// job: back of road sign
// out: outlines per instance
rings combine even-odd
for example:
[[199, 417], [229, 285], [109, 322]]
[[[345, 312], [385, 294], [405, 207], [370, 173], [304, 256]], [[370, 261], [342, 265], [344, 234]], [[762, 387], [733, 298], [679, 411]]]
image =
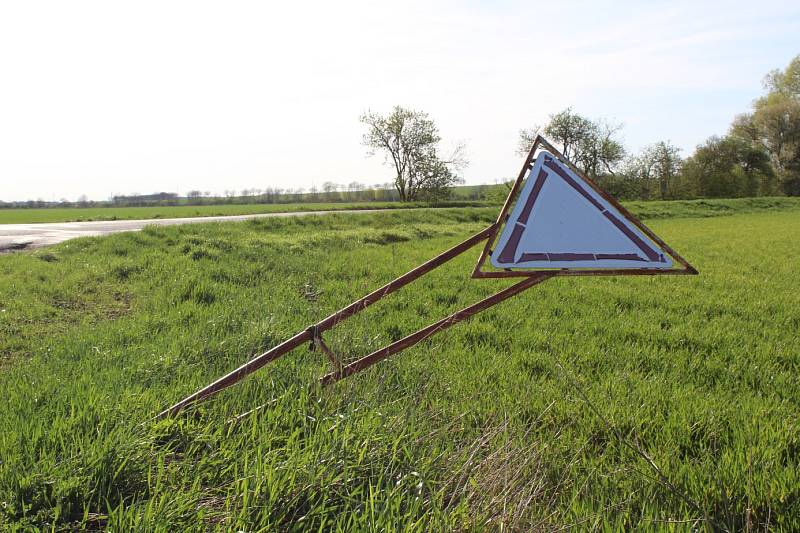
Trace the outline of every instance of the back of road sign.
[[648, 237], [631, 221], [566, 165], [547, 152], [541, 152], [529, 173], [513, 210], [501, 233], [491, 257], [493, 267], [508, 269], [670, 269], [673, 263], [669, 255]]

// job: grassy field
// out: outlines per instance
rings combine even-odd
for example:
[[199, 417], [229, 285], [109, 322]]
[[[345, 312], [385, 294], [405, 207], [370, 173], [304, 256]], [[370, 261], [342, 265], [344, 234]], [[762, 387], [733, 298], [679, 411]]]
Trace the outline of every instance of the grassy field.
[[201, 217], [286, 212], [391, 209], [402, 209], [426, 207], [472, 207], [486, 205], [481, 202], [455, 201], [432, 204], [421, 202], [402, 203], [398, 202], [317, 202], [289, 204], [237, 204], [190, 206], [186, 205], [150, 207], [105, 207], [69, 208], [0, 209], [0, 224], [93, 221], [122, 220], [136, 220], [166, 218]]
[[[244, 204], [192, 206], [143, 207], [52, 208], [32, 209], [0, 209], [0, 224], [62, 222], [104, 220], [118, 220], [216, 216], [284, 212], [378, 209], [396, 209], [430, 207], [481, 207], [488, 203], [461, 200], [440, 203], [360, 202], [275, 204]], [[702, 217], [781, 209], [800, 209], [800, 198], [774, 197], [759, 198], [693, 200], [661, 202], [625, 202], [627, 207], [643, 218]], [[495, 198], [497, 205], [503, 202], [505, 196], [499, 193]]]
[[[75, 240], [47, 249], [0, 256], [0, 491], [0, 529], [224, 530], [525, 531], [573, 527], [581, 530], [800, 529], [800, 217], [795, 209], [768, 211], [747, 205], [713, 218], [681, 218], [698, 206], [654, 206], [649, 225], [701, 270], [700, 277], [554, 279], [328, 389], [313, 385], [325, 369], [322, 355], [299, 349], [184, 417], [156, 423], [151, 418], [167, 405], [490, 223], [497, 209], [400, 212], [149, 228], [141, 232]], [[351, 360], [505, 286], [508, 282], [468, 280], [477, 249], [333, 329], [325, 338], [335, 351]], [[230, 418], [261, 405], [265, 407], [233, 423]]]

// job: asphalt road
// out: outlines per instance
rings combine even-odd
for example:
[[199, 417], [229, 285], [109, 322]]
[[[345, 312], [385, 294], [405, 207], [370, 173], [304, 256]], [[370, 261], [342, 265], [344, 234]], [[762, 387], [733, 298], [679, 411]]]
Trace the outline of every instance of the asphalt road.
[[224, 216], [160, 219], [104, 221], [53, 223], [16, 224], [0, 224], [0, 252], [26, 249], [40, 247], [55, 244], [78, 237], [99, 236], [128, 231], [138, 231], [149, 225], [167, 226], [181, 224], [197, 223], [243, 221], [249, 219], [267, 217], [284, 217], [318, 215], [334, 213], [369, 213], [387, 210], [370, 209], [368, 210], [351, 210], [275, 213]]

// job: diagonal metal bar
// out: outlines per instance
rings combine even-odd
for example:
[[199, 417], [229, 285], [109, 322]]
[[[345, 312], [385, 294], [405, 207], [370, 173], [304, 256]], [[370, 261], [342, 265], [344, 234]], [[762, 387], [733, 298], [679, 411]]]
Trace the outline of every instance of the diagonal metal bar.
[[372, 353], [338, 370], [324, 376], [319, 380], [323, 386], [329, 385], [364, 369], [396, 353], [406, 349], [470, 317], [554, 276], [556, 273], [539, 273], [509, 287], [434, 323], [410, 335]]
[[240, 381], [245, 377], [306, 342], [313, 341], [313, 331], [320, 333], [333, 327], [340, 322], [356, 314], [391, 293], [401, 288], [461, 254], [488, 238], [495, 229], [495, 225], [491, 225], [462, 242], [347, 306], [271, 349], [255, 357], [236, 369], [163, 411], [155, 418], [160, 419], [174, 415], [189, 406], [203, 400]]
[[485, 245], [473, 271], [472, 276], [474, 278], [480, 277], [482, 273], [482, 267], [486, 259], [491, 254], [491, 248], [495, 241], [496, 236], [505, 221], [525, 177], [532, 164], [537, 149], [543, 138], [539, 135], [537, 135], [518, 175], [499, 213], [495, 223]]

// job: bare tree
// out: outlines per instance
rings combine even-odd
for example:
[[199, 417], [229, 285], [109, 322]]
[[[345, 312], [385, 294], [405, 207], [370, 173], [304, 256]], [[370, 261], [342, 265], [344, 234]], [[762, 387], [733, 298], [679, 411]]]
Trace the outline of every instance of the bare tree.
[[325, 195], [326, 200], [330, 202], [334, 200], [335, 193], [339, 190], [339, 185], [333, 182], [327, 181], [323, 183], [322, 188]]
[[201, 203], [202, 191], [198, 190], [191, 190], [187, 192], [187, 200], [191, 203]]
[[367, 188], [365, 184], [358, 182], [353, 182], [354, 188], [355, 193], [358, 200], [366, 200], [365, 192]]

